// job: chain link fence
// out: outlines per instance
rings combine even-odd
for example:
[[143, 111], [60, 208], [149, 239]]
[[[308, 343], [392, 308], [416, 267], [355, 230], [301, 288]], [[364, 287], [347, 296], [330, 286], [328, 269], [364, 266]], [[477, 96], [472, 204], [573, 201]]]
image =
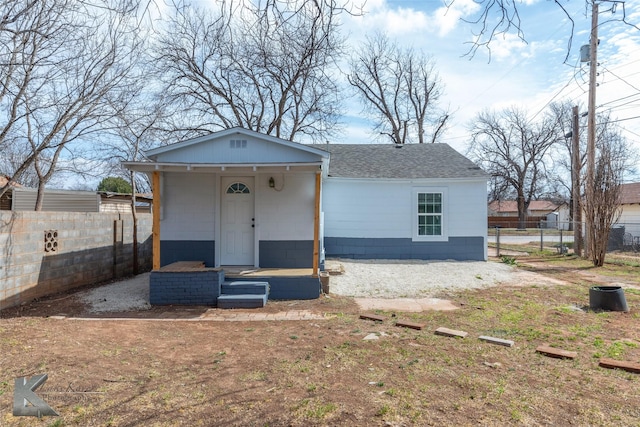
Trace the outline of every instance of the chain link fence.
[[[559, 254], [566, 253], [574, 253], [574, 224], [570, 222], [555, 222], [552, 226], [544, 221], [538, 221], [535, 227], [528, 227], [524, 229], [500, 227], [502, 226], [488, 227], [488, 240], [489, 248], [495, 248], [497, 256], [518, 252], [554, 251]], [[640, 222], [616, 223], [612, 228], [609, 237], [607, 251], [640, 258]], [[582, 230], [582, 240], [586, 236], [584, 223], [578, 223]]]

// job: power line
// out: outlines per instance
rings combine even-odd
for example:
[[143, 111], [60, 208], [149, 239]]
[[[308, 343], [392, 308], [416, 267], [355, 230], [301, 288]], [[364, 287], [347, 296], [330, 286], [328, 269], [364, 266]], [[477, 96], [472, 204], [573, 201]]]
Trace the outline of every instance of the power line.
[[639, 101], [635, 101], [633, 102], [629, 102], [629, 103], [618, 106], [611, 107], [606, 111], [614, 111], [612, 110], [618, 111], [629, 110], [633, 110], [637, 109], [640, 105], [640, 104], [636, 103]]
[[624, 121], [636, 119], [639, 119], [640, 117], [640, 116], [633, 116], [635, 117], [630, 117], [621, 119], [611, 120], [608, 122], [612, 123]]
[[626, 128], [622, 128], [622, 130], [632, 134], [638, 137], [640, 137], [640, 134], [637, 133]]
[[[539, 110], [532, 116], [530, 120], [533, 120], [552, 103], [572, 82], [575, 78], [575, 77], [580, 70], [577, 66], [574, 66], [574, 71], [577, 67], [578, 69], [570, 78], [568, 82], [553, 96], [552, 96], [550, 100], [545, 103], [540, 110]], [[573, 92], [574, 88], [571, 92]]]
[[639, 92], [640, 92], [640, 89], [630, 83], [623, 78], [612, 72], [612, 71], [605, 67], [603, 67], [604, 69], [604, 71], [606, 71], [610, 73], [615, 77], [629, 86], [635, 90]]
[[[597, 108], [603, 107], [607, 105], [612, 103], [621, 101], [628, 98], [640, 96], [640, 93], [635, 93], [637, 94], [634, 94], [623, 97], [609, 101], [608, 101], [597, 106]], [[620, 106], [625, 105], [627, 104], [625, 102], [625, 104], [621, 104]], [[629, 102], [635, 102], [635, 100], [631, 101]]]

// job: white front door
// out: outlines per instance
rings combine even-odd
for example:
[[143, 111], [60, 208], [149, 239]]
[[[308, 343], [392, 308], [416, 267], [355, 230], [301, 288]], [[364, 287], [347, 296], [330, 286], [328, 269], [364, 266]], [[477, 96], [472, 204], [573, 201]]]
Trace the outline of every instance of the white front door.
[[254, 266], [254, 261], [254, 177], [222, 177], [221, 182], [221, 254], [220, 259], [221, 265], [233, 265]]

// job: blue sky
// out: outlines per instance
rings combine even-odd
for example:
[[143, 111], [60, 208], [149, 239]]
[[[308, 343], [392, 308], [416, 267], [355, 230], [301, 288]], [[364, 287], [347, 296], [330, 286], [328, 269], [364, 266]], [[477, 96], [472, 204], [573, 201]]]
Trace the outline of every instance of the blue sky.
[[[586, 112], [588, 92], [588, 65], [579, 61], [580, 46], [588, 44], [591, 21], [591, 6], [584, 0], [557, 0], [572, 16], [575, 27], [569, 55], [565, 62], [571, 35], [571, 22], [556, 3], [550, 0], [517, 0], [526, 42], [519, 39], [515, 33], [497, 36], [491, 44], [491, 61], [486, 50], [479, 50], [473, 58], [466, 57], [475, 27], [464, 22], [475, 17], [480, 7], [472, 0], [455, 0], [448, 9], [443, 0], [366, 0], [364, 15], [356, 16], [342, 15], [342, 32], [354, 49], [368, 34], [381, 30], [401, 46], [412, 47], [432, 56], [445, 88], [439, 104], [452, 112], [449, 128], [441, 140], [461, 152], [465, 153], [469, 140], [468, 125], [482, 109], [500, 109], [516, 106], [527, 110], [531, 116], [542, 113], [551, 101], [569, 100], [574, 104], [582, 104]], [[624, 129], [623, 134], [640, 153], [640, 30], [621, 22], [623, 15], [622, 3], [618, 5], [615, 15], [608, 11], [613, 3], [601, 3], [599, 19], [599, 73], [596, 105], [599, 112], [611, 109], [611, 114]], [[371, 132], [372, 124], [363, 119], [358, 99], [345, 89], [345, 111], [343, 136], [330, 141], [338, 143], [368, 143], [377, 142]], [[640, 27], [640, 2], [627, 1], [626, 6], [626, 20]], [[214, 0], [194, 0], [195, 4], [206, 5]], [[345, 0], [359, 5], [365, 0]]]
[[[460, 19], [472, 19], [479, 8], [472, 0], [456, 0], [448, 10], [444, 2], [432, 0], [367, 0], [363, 16], [345, 18], [343, 30], [354, 45], [367, 34], [380, 29], [401, 45], [411, 46], [433, 56], [446, 90], [440, 104], [454, 112], [450, 128], [442, 140], [460, 151], [465, 151], [469, 138], [467, 124], [485, 107], [498, 110], [510, 106], [525, 108], [532, 116], [541, 111], [552, 101], [571, 100], [573, 104], [582, 102], [586, 109], [588, 92], [588, 65], [579, 61], [580, 45], [588, 44], [591, 19], [591, 5], [579, 0], [558, 0], [573, 17], [575, 26], [569, 59], [564, 63], [571, 34], [571, 24], [559, 6], [554, 2], [545, 0], [526, 0], [518, 3], [526, 44], [513, 33], [497, 37], [491, 45], [491, 62], [486, 51], [480, 49], [474, 58], [464, 57], [474, 28]], [[612, 3], [600, 3], [599, 34], [600, 44], [598, 53], [599, 71], [597, 97], [598, 112], [612, 108], [612, 115], [625, 128], [624, 135], [640, 149], [640, 31], [622, 22], [622, 3], [618, 6], [615, 14], [604, 11], [611, 8]], [[345, 142], [362, 143], [371, 142], [370, 125], [360, 118], [360, 106], [355, 101], [347, 107], [348, 113]], [[626, 19], [640, 27], [640, 2], [626, 2]]]

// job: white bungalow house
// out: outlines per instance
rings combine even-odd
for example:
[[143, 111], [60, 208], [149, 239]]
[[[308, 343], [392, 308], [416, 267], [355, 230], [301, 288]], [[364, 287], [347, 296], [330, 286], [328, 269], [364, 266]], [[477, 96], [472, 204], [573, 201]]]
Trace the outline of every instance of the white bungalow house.
[[[256, 268], [310, 268], [311, 277], [316, 277], [325, 257], [383, 259], [486, 260], [487, 174], [469, 160], [445, 144], [383, 145], [309, 145], [292, 142], [241, 128], [234, 128], [151, 150], [145, 153], [149, 161], [123, 163], [130, 169], [151, 175], [154, 195], [154, 270], [179, 261], [200, 260], [206, 267], [220, 269], [231, 266], [246, 266]], [[317, 278], [309, 292], [296, 293], [294, 285], [274, 289], [278, 298], [318, 297]]]

